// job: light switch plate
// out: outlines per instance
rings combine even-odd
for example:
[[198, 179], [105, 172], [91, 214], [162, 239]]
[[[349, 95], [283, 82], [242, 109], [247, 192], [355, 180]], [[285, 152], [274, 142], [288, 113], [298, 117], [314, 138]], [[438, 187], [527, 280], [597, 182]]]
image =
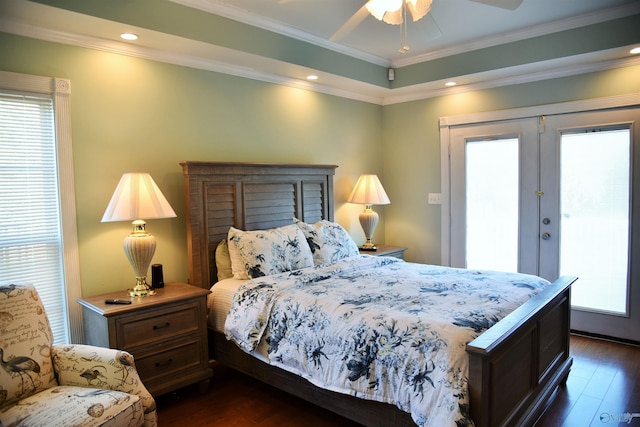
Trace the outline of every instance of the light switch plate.
[[428, 204], [438, 204], [438, 205], [442, 203], [441, 197], [441, 193], [428, 193]]

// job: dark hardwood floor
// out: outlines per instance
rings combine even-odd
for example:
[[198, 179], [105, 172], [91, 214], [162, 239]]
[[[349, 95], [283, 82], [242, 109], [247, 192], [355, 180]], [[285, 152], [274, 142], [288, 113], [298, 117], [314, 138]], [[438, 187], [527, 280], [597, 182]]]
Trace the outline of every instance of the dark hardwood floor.
[[535, 427], [554, 427], [558, 426], [569, 427], [599, 427], [625, 425], [640, 426], [640, 418], [633, 418], [629, 424], [617, 422], [623, 414], [640, 414], [640, 347], [582, 337], [573, 335], [571, 339], [570, 352], [575, 359], [565, 388], [559, 390], [552, 404], [538, 422]]
[[[195, 385], [157, 398], [159, 427], [178, 426], [239, 427], [250, 426], [273, 427], [358, 426], [358, 424], [323, 410], [311, 404], [219, 365], [214, 367], [215, 375], [206, 394], [200, 395]], [[565, 388], [559, 389], [551, 405], [535, 427], [600, 427], [624, 425], [640, 426], [640, 418], [633, 418], [630, 423], [619, 422], [624, 414], [640, 413], [640, 347], [593, 339], [574, 335], [571, 339], [571, 351], [574, 363]]]

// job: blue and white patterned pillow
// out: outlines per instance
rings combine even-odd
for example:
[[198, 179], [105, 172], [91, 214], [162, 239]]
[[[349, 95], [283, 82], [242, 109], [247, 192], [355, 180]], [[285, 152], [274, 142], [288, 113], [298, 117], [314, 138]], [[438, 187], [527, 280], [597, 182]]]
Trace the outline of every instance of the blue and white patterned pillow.
[[[314, 266], [313, 256], [309, 247], [305, 242], [305, 238], [300, 228], [293, 224], [268, 230], [244, 231], [230, 227], [228, 238], [230, 245], [235, 244], [242, 258], [248, 277], [253, 278]], [[234, 259], [232, 255], [232, 264]]]
[[354, 256], [359, 254], [358, 247], [346, 230], [342, 226], [337, 223], [324, 220], [319, 221], [313, 224], [308, 224], [294, 217], [294, 222], [302, 230], [313, 255], [313, 260], [315, 265], [333, 263], [347, 257]]

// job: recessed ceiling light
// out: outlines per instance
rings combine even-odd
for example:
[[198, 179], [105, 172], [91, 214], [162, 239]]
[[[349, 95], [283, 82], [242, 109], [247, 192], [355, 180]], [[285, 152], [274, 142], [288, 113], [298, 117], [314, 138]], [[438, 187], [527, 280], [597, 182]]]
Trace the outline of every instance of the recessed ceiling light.
[[638, 47], [631, 49], [630, 52], [632, 54], [640, 54], [640, 47]]
[[448, 81], [450, 82], [445, 83], [445, 86], [451, 87], [456, 85], [457, 83], [453, 81]]
[[119, 36], [123, 39], [131, 41], [136, 40], [138, 39], [138, 35], [131, 33], [123, 33]]
[[307, 78], [309, 80], [317, 80], [318, 78], [318, 76], [316, 75], [308, 75]]

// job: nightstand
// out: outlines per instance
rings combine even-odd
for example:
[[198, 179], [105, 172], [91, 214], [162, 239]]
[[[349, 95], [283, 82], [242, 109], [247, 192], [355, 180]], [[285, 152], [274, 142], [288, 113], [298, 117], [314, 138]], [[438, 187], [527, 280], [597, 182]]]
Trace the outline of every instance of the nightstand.
[[[130, 298], [125, 291], [83, 298], [77, 301], [83, 308], [85, 344], [125, 350], [133, 354], [137, 369], [144, 384], [153, 396], [157, 396], [199, 381], [200, 392], [205, 392], [213, 372], [209, 365], [208, 354], [206, 320], [206, 298], [210, 291], [182, 283], [168, 283], [162, 288], [156, 289], [156, 295]], [[104, 304], [107, 298], [132, 300], [130, 305]]]
[[376, 244], [377, 251], [373, 251], [359, 250], [360, 254], [363, 254], [377, 256], [386, 256], [395, 257], [400, 259], [404, 259], [404, 252], [408, 249], [405, 247], [401, 247], [382, 244]]

